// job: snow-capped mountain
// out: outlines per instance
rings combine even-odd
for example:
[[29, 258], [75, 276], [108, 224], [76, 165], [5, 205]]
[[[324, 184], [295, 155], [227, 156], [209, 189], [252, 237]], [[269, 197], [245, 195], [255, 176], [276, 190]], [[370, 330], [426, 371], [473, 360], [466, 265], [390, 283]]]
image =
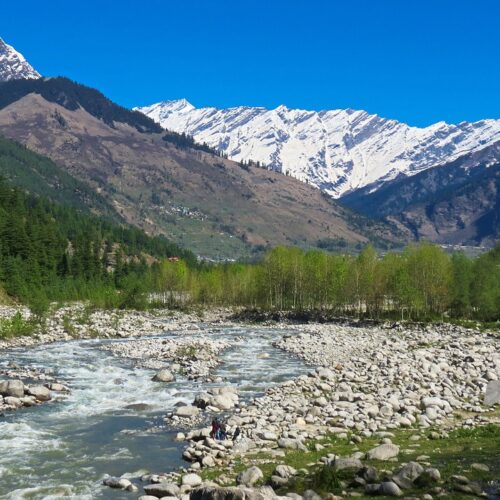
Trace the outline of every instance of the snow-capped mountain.
[[18, 52], [11, 46], [7, 44], [0, 38], [0, 82], [5, 81], [21, 79], [33, 79], [40, 78], [41, 75], [28, 63], [22, 54]]
[[209, 108], [196, 108], [184, 99], [162, 102], [149, 106], [136, 108], [169, 130], [187, 133], [196, 139], [224, 152], [232, 159], [257, 161], [277, 171], [288, 174], [314, 185], [336, 197], [368, 185], [374, 190], [401, 175], [408, 176], [452, 160], [468, 152], [478, 150], [500, 139], [500, 120], [482, 120], [474, 123], [464, 122], [456, 125], [440, 122], [425, 128], [412, 127], [404, 123], [351, 109], [316, 111], [293, 109], [281, 106], [271, 110], [261, 107]]

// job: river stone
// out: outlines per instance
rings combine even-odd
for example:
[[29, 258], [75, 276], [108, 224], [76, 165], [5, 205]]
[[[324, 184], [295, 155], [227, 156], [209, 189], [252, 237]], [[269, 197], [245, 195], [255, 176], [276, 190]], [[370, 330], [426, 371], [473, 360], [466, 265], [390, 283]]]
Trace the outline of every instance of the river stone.
[[131, 486], [133, 484], [128, 479], [116, 477], [108, 477], [103, 480], [103, 484], [111, 488], [116, 489], [120, 489], [124, 490]]
[[238, 484], [242, 484], [246, 486], [252, 486], [258, 482], [259, 480], [263, 478], [263, 472], [257, 466], [253, 466], [248, 469], [242, 472], [237, 476], [236, 480]]
[[202, 484], [202, 479], [199, 475], [194, 473], [190, 473], [183, 476], [181, 481], [182, 485], [193, 487], [194, 487], [198, 486]]
[[63, 384], [57, 383], [50, 383], [49, 385], [48, 383], [48, 387], [51, 391], [60, 392], [67, 392], [69, 391], [68, 387], [64, 386]]
[[188, 418], [197, 416], [200, 412], [200, 409], [194, 406], [190, 406], [186, 405], [185, 406], [181, 406], [176, 409], [175, 414], [180, 417], [184, 418]]
[[171, 382], [175, 380], [175, 376], [168, 370], [167, 369], [163, 369], [159, 371], [152, 377], [152, 381], [163, 382]]
[[163, 483], [153, 484], [148, 485], [144, 486], [144, 490], [146, 494], [154, 497], [159, 498], [167, 496], [177, 496], [180, 492], [179, 486], [174, 483], [164, 482]]
[[10, 396], [20, 398], [24, 396], [24, 385], [22, 381], [18, 380], [8, 380], [0, 382], [0, 395], [5, 396]]
[[419, 477], [424, 471], [424, 469], [421, 465], [416, 462], [409, 462], [409, 463], [400, 468], [398, 472], [392, 476], [392, 481], [395, 483], [401, 488], [406, 489], [410, 489], [413, 485], [413, 481]]
[[[486, 388], [486, 391], [484, 399], [484, 405], [492, 406], [500, 402], [500, 380], [494, 380], [489, 382]], [[1, 393], [1, 388], [0, 391]]]
[[395, 457], [399, 454], [399, 447], [393, 444], [382, 444], [368, 451], [366, 455], [368, 459], [373, 460], [388, 460]]
[[396, 483], [395, 483], [391, 481], [382, 482], [378, 491], [379, 495], [393, 496], [397, 497], [402, 496], [402, 492]]
[[23, 406], [22, 400], [19, 398], [12, 396], [8, 396], [4, 397], [4, 403], [8, 406], [15, 408], [19, 408]]
[[154, 496], [150, 495], [141, 495], [138, 500], [158, 500], [159, 497]]
[[29, 387], [27, 391], [29, 395], [33, 396], [39, 401], [48, 401], [51, 399], [51, 395], [49, 389], [43, 386], [39, 385], [35, 386], [33, 386]]

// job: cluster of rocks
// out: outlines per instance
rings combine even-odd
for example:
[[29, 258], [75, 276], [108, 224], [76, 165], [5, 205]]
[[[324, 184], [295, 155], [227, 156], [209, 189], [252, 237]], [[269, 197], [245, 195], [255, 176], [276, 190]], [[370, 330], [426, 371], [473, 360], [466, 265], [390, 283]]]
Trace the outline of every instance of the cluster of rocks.
[[[171, 372], [180, 372], [189, 379], [196, 379], [211, 380], [210, 372], [219, 364], [219, 354], [231, 344], [221, 340], [213, 340], [204, 336], [185, 338], [181, 337], [169, 338], [152, 338], [123, 342], [117, 342], [106, 345], [102, 348], [111, 351], [114, 355], [135, 360], [139, 365], [150, 368], [161, 369], [167, 368]], [[161, 381], [162, 375], [158, 374], [155, 380]], [[166, 381], [174, 381], [173, 377]]]
[[54, 382], [43, 385], [25, 385], [21, 380], [15, 379], [10, 379], [6, 380], [0, 380], [0, 412], [16, 410], [23, 407], [31, 407], [51, 400], [52, 396], [51, 391], [56, 392], [67, 392], [68, 388], [61, 384]]

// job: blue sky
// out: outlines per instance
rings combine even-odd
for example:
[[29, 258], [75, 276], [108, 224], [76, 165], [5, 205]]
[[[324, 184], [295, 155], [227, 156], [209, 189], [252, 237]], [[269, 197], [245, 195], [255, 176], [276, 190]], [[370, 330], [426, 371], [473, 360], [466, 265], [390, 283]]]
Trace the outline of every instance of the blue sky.
[[274, 108], [280, 104], [309, 109], [356, 108], [421, 126], [441, 120], [452, 122], [500, 117], [500, 1], [496, 0], [303, 0], [141, 0], [24, 0], [17, 2], [2, 2], [0, 19], [0, 36], [13, 45], [43, 74], [49, 76], [63, 75], [99, 89], [115, 101], [128, 107], [184, 97], [197, 106], [215, 106], [258, 105]]

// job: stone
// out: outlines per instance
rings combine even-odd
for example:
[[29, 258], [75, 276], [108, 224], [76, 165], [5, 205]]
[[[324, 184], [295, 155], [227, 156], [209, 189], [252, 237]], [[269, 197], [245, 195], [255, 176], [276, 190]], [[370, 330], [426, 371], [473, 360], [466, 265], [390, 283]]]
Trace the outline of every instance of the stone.
[[104, 485], [114, 489], [120, 489], [124, 490], [133, 484], [128, 479], [115, 477], [108, 477], [103, 480]]
[[150, 495], [141, 495], [138, 500], [158, 500], [159, 497], [154, 496]]
[[207, 455], [203, 457], [201, 464], [205, 467], [213, 467], [216, 465], [214, 457], [211, 455]]
[[50, 390], [44, 386], [38, 385], [37, 386], [33, 386], [29, 387], [27, 391], [29, 395], [33, 396], [39, 401], [49, 401], [51, 398]]
[[363, 466], [362, 462], [359, 459], [350, 457], [336, 457], [332, 464], [333, 469], [337, 471], [347, 469], [361, 469]]
[[183, 418], [189, 418], [194, 417], [199, 415], [200, 411], [200, 409], [194, 406], [184, 405], [186, 406], [181, 406], [176, 409], [175, 414], [176, 415]]
[[166, 369], [163, 369], [159, 371], [152, 377], [152, 381], [161, 382], [165, 382], [165, 383], [174, 381], [175, 377], [170, 371]]
[[489, 472], [490, 470], [490, 469], [488, 465], [480, 463], [475, 463], [471, 464], [471, 469], [478, 470], [476, 471]]
[[366, 495], [376, 495], [379, 493], [380, 489], [380, 484], [376, 484], [378, 483], [374, 484], [366, 484], [364, 490]]
[[358, 471], [358, 476], [362, 478], [367, 482], [365, 483], [376, 483], [378, 479], [378, 471], [374, 467], [366, 466], [368, 467], [364, 467]]
[[416, 462], [409, 462], [409, 463], [400, 468], [398, 472], [392, 476], [392, 481], [397, 484], [401, 488], [406, 489], [410, 489], [413, 485], [413, 481], [419, 477], [424, 471], [424, 469], [421, 465]]
[[296, 469], [290, 466], [281, 464], [274, 469], [273, 475], [279, 476], [279, 477], [288, 479], [289, 478], [296, 475], [297, 473]]
[[366, 455], [368, 459], [373, 460], [388, 460], [392, 458], [397, 457], [399, 453], [399, 447], [393, 444], [382, 444], [368, 451]]
[[4, 403], [8, 406], [15, 408], [19, 408], [23, 406], [23, 403], [21, 399], [17, 397], [11, 396], [7, 396], [5, 397], [4, 398]]
[[[492, 406], [500, 402], [500, 380], [493, 380], [488, 383], [485, 394], [484, 399], [484, 404], [488, 406]], [[1, 388], [0, 391], [1, 393]]]
[[263, 474], [262, 470], [255, 466], [253, 466], [237, 475], [236, 481], [238, 484], [242, 484], [246, 486], [252, 486], [256, 484], [259, 480], [263, 479]]
[[174, 483], [168, 482], [161, 482], [157, 484], [152, 484], [144, 486], [144, 490], [146, 494], [157, 498], [161, 498], [167, 496], [171, 496], [175, 497], [180, 494], [180, 489], [178, 485]]
[[322, 497], [312, 490], [309, 489], [309, 490], [304, 491], [303, 495], [302, 495], [304, 500], [322, 500]]
[[387, 481], [381, 483], [378, 493], [381, 495], [392, 496], [397, 497], [402, 496], [403, 493], [396, 483], [395, 483], [391, 481]]
[[182, 477], [181, 484], [187, 486], [194, 487], [198, 486], [202, 484], [202, 479], [199, 475], [194, 473], [190, 473], [183, 476]]
[[280, 438], [278, 441], [278, 446], [281, 448], [289, 449], [293, 449], [303, 451], [307, 451], [306, 447], [302, 442], [297, 439], [285, 438]]
[[414, 481], [414, 483], [416, 486], [424, 488], [434, 486], [439, 480], [440, 482], [441, 477], [440, 473], [438, 469], [429, 467], [424, 470], [425, 471], [418, 476]]
[[10, 396], [18, 398], [23, 398], [25, 389], [23, 382], [19, 380], [7, 380], [0, 382], [0, 395], [4, 396]]

